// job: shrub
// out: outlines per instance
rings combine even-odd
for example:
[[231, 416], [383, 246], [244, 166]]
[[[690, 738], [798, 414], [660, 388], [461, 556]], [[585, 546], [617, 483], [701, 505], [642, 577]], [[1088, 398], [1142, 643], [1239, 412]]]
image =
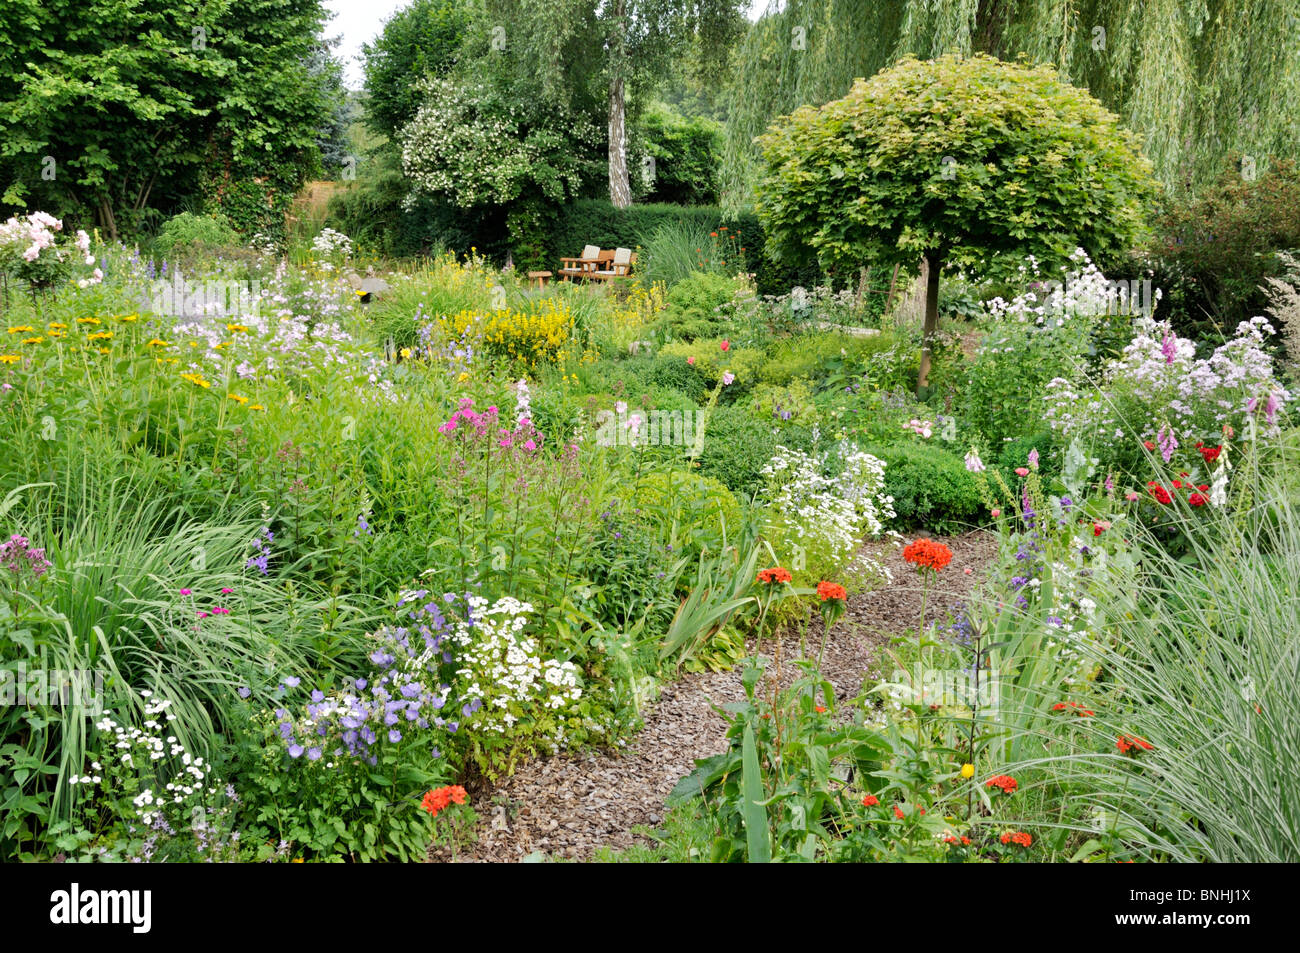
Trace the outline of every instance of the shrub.
[[885, 461], [885, 493], [892, 497], [897, 523], [904, 527], [921, 527], [940, 534], [958, 533], [970, 529], [979, 520], [983, 506], [977, 484], [960, 456], [935, 445], [908, 442], [882, 447], [867, 447], [866, 451]]
[[718, 406], [708, 419], [703, 448], [699, 461], [701, 474], [716, 478], [738, 495], [749, 497], [764, 485], [763, 471], [780, 445], [796, 450], [811, 450], [813, 441], [810, 430], [800, 426], [780, 425], [755, 419], [741, 406]]
[[153, 243], [155, 253], [166, 258], [178, 250], [187, 257], [239, 244], [239, 237], [229, 219], [223, 214], [200, 215], [188, 212], [182, 212], [164, 223]]
[[1281, 272], [1274, 252], [1300, 248], [1300, 167], [1293, 159], [1276, 162], [1263, 176], [1249, 181], [1235, 164], [1192, 200], [1171, 200], [1157, 221], [1145, 264], [1155, 268], [1154, 282], [1166, 292], [1163, 314], [1180, 334], [1197, 337], [1211, 331], [1227, 335], [1240, 322], [1262, 313], [1266, 299], [1262, 287], [1267, 277]]
[[719, 549], [724, 534], [734, 538], [740, 529], [743, 516], [741, 507], [729, 489], [717, 479], [687, 471], [668, 471], [644, 474], [626, 496], [629, 505], [640, 512], [640, 518], [671, 531], [671, 535], [684, 534], [686, 544], [695, 551], [704, 548]]

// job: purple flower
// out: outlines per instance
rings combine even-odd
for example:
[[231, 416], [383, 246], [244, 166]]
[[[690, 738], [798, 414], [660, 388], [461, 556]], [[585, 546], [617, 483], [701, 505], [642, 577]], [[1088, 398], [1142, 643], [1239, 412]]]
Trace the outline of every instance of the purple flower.
[[295, 676], [288, 676], [283, 681], [283, 685], [290, 688], [296, 688], [300, 683], [300, 679]]
[[388, 732], [388, 739], [390, 743], [399, 743], [402, 739], [402, 734], [398, 729], [394, 728]]
[[290, 757], [296, 759], [302, 756], [304, 749], [301, 745], [294, 743], [289, 746], [288, 751]]
[[315, 746], [307, 750], [307, 756], [310, 761], [315, 761], [320, 759], [322, 755], [322, 749]]

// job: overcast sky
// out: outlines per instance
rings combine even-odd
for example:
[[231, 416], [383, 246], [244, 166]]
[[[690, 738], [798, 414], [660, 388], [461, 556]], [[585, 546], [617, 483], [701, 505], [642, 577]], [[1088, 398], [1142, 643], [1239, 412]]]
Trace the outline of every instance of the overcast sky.
[[[360, 59], [362, 45], [374, 39], [382, 28], [383, 22], [395, 12], [408, 4], [411, 0], [326, 0], [326, 7], [335, 15], [325, 28], [328, 37], [342, 36], [342, 41], [336, 51], [344, 63], [344, 82], [349, 88], [357, 89], [363, 86]], [[756, 18], [768, 5], [769, 0], [751, 0], [751, 19]]]

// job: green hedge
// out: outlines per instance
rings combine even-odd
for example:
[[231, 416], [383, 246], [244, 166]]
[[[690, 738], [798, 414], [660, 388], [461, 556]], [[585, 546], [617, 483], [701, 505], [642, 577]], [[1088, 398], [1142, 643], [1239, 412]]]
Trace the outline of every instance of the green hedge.
[[961, 457], [938, 446], [911, 442], [862, 448], [885, 462], [885, 492], [892, 497], [899, 528], [923, 527], [938, 534], [954, 534], [968, 531], [983, 521], [983, 506], [975, 480], [967, 470]]
[[644, 244], [659, 226], [673, 220], [684, 220], [713, 230], [724, 224], [737, 235], [740, 245], [745, 247], [748, 267], [755, 274], [760, 294], [785, 294], [795, 285], [813, 286], [820, 281], [818, 270], [779, 268], [767, 259], [763, 252], [765, 236], [756, 215], [744, 214], [736, 218], [725, 218], [720, 208], [712, 206], [687, 206], [654, 203], [636, 204], [624, 209], [615, 208], [607, 199], [584, 199], [571, 203], [560, 210], [551, 245], [553, 258], [579, 255], [585, 244], [594, 244], [606, 249], [620, 247], [635, 248]]

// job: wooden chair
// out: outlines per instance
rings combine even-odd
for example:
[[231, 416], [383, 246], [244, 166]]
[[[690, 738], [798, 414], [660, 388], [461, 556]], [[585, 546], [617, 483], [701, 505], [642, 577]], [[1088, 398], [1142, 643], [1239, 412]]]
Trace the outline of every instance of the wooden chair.
[[609, 281], [615, 278], [626, 277], [630, 274], [637, 257], [629, 248], [619, 248], [611, 252], [601, 252], [599, 262], [591, 276], [594, 280]]
[[564, 280], [569, 281], [575, 278], [586, 280], [590, 278], [596, 267], [600, 250], [597, 245], [585, 245], [582, 254], [579, 258], [561, 257], [561, 266], [557, 274]]

